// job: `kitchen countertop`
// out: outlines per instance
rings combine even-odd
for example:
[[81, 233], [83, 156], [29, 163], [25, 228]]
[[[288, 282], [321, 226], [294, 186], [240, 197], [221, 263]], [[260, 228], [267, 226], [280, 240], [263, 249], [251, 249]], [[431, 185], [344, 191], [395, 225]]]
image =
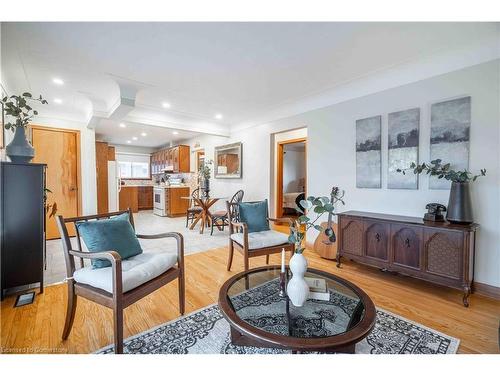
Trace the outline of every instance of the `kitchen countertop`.
[[187, 188], [190, 186], [184, 185], [169, 185], [171, 186], [163, 185], [153, 185], [153, 188], [160, 188], [164, 189], [175, 188]]

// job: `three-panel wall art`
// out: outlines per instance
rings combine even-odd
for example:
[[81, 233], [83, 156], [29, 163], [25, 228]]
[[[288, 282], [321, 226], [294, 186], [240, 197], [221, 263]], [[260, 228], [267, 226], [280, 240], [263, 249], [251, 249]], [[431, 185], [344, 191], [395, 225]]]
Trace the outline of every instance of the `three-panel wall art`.
[[[431, 105], [430, 144], [430, 150], [429, 161], [439, 159], [450, 164], [453, 169], [462, 170], [468, 168], [469, 154], [469, 138], [471, 119], [471, 96], [438, 102]], [[421, 113], [420, 108], [412, 108], [390, 113], [387, 116], [388, 128], [388, 158], [387, 189], [418, 189], [418, 176], [411, 172], [404, 174], [396, 171], [400, 169], [408, 169], [412, 162], [419, 164], [419, 140]], [[382, 164], [381, 141], [382, 115], [356, 120], [356, 187], [361, 188], [382, 188], [382, 178], [381, 174]], [[430, 177], [429, 182], [429, 189], [449, 189], [451, 183], [447, 180]]]

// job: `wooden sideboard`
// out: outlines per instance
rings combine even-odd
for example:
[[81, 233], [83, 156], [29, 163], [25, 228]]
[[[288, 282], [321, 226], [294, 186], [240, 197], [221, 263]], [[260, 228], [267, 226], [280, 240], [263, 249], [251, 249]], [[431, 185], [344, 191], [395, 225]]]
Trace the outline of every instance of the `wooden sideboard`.
[[348, 211], [338, 215], [338, 240], [337, 267], [340, 267], [342, 257], [386, 270], [394, 271], [437, 284], [463, 290], [463, 304], [468, 308], [474, 271], [475, 231], [480, 226], [476, 224], [464, 225], [453, 224], [448, 222], [433, 222], [425, 221], [421, 218], [392, 215], [355, 211]]

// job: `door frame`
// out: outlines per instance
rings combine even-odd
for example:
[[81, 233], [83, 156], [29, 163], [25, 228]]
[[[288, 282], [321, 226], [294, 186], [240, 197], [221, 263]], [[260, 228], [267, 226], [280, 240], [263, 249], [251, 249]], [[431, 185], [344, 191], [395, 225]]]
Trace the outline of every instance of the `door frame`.
[[284, 145], [296, 143], [300, 143], [304, 142], [305, 146], [306, 169], [305, 172], [305, 192], [307, 196], [307, 137], [301, 137], [277, 142], [277, 172], [276, 179], [277, 183], [276, 190], [276, 214], [277, 218], [283, 217], [283, 165], [284, 149]]
[[74, 129], [62, 128], [47, 126], [32, 124], [28, 125], [29, 131], [29, 139], [31, 144], [33, 145], [32, 136], [32, 130], [35, 129], [46, 131], [63, 132], [76, 134], [76, 149], [77, 171], [77, 185], [78, 189], [77, 200], [77, 216], [82, 216], [82, 193], [81, 170], [81, 134], [80, 130]]

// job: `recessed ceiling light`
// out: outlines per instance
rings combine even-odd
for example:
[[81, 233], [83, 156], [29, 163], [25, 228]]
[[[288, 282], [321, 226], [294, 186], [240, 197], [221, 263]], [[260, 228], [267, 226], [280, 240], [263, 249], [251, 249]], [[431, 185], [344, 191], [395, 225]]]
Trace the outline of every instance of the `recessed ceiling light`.
[[63, 103], [61, 102], [63, 101], [59, 98], [54, 98], [54, 103], [59, 104]]
[[142, 131], [141, 136], [145, 137], [146, 135], [147, 137], [147, 133], [143, 132]]
[[163, 102], [162, 104], [163, 108], [169, 108], [171, 107], [170, 103], [166, 102]]
[[171, 132], [175, 135], [176, 135], [180, 134], [176, 131]]
[[129, 140], [127, 140], [127, 143], [130, 144], [132, 142]]
[[123, 123], [121, 123], [118, 125], [122, 128], [125, 128], [127, 126]]
[[52, 81], [54, 84], [59, 85], [64, 85], [64, 81], [62, 79], [58, 78], [53, 78]]
[[131, 139], [136, 140], [139, 138], [134, 136], [134, 137]]
[[219, 113], [215, 115], [215, 118], [219, 120], [223, 118], [223, 115]]

